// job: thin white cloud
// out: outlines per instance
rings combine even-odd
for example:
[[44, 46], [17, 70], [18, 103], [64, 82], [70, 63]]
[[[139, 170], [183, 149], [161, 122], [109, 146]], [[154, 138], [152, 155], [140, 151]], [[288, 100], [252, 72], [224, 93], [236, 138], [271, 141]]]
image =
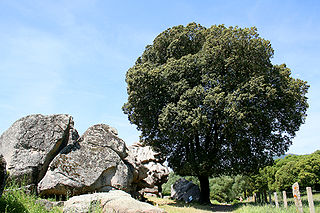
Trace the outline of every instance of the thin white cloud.
[[[48, 35], [33, 29], [25, 28], [21, 28], [7, 35], [1, 34], [0, 37], [1, 42], [0, 46], [3, 51], [1, 55], [2, 61], [0, 65], [0, 86], [2, 101], [19, 105], [24, 108], [39, 108], [44, 107], [51, 108], [54, 101], [54, 94], [62, 80], [60, 71], [63, 66], [63, 58], [64, 46], [60, 41]], [[11, 100], [5, 100], [5, 98], [9, 98]], [[3, 95], [8, 95], [4, 97]]]

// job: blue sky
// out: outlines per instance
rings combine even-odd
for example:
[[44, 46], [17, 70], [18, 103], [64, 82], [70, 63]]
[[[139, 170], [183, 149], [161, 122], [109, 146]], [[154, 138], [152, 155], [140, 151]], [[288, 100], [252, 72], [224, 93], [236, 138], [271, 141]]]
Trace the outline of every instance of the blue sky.
[[0, 132], [4, 131], [16, 120], [24, 116], [37, 113], [46, 114], [67, 113], [74, 117], [76, 127], [81, 135], [91, 124], [106, 123], [118, 129], [120, 137], [129, 145], [138, 140], [139, 134], [123, 113], [121, 107], [127, 99], [125, 77], [125, 73], [142, 53], [146, 45], [151, 43], [156, 36], [167, 28], [180, 24], [185, 25], [191, 22], [196, 22], [206, 27], [216, 24], [245, 27], [256, 26], [261, 36], [270, 41], [275, 51], [273, 62], [277, 64], [286, 63], [292, 71], [292, 76], [308, 81], [311, 87], [308, 94], [310, 106], [306, 123], [302, 126], [289, 151], [290, 153], [307, 154], [320, 148], [319, 134], [320, 130], [320, 75], [318, 70], [320, 66], [320, 4], [317, 0], [295, 1], [237, 1], [208, 1], [201, 0], [195, 1], [149, 1], [57, 0], [53, 1], [39, 0], [0, 0]]

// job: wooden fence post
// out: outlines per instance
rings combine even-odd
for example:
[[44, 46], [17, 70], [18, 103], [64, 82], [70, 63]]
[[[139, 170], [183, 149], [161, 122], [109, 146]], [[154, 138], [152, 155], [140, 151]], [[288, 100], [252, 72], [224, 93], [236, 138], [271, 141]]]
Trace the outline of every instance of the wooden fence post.
[[303, 209], [300, 195], [299, 186], [297, 182], [292, 185], [293, 193], [294, 200], [296, 207], [297, 211], [301, 213], [303, 213]]
[[286, 210], [288, 206], [287, 201], [286, 191], [283, 191], [283, 197], [284, 207]]
[[276, 208], [279, 208], [278, 197], [277, 196], [277, 192], [274, 192], [274, 196]]
[[315, 213], [315, 211], [313, 199], [311, 187], [306, 187], [308, 200], [310, 213]]

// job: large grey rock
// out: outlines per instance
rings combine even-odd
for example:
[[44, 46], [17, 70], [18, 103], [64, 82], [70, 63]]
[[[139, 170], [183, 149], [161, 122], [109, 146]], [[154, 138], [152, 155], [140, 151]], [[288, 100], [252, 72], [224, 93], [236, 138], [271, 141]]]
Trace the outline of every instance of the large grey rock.
[[14, 178], [17, 181], [23, 181], [27, 184], [37, 184], [44, 176], [50, 163], [57, 154], [67, 145], [69, 138], [75, 135], [76, 130], [73, 129], [73, 118], [70, 116], [65, 114], [51, 115], [47, 116], [38, 114], [36, 115], [30, 115], [22, 118], [17, 121], [7, 130], [0, 136], [0, 151], [3, 155], [7, 163], [7, 168], [10, 174], [10, 178]]
[[124, 213], [148, 213], [161, 213], [166, 212], [161, 209], [150, 204], [138, 201], [132, 198], [129, 194], [119, 190], [113, 190], [106, 193], [98, 193], [82, 195], [78, 196], [74, 196], [64, 203], [64, 207], [63, 212], [68, 213], [74, 212], [81, 213], [94, 212], [92, 211], [98, 208], [102, 209], [103, 213], [115, 212]]
[[171, 184], [171, 198], [174, 199], [178, 200], [182, 200], [188, 203], [188, 202], [195, 201], [199, 201], [200, 197], [200, 190], [198, 186], [192, 182], [187, 180], [183, 178], [179, 178], [172, 186]]
[[127, 159], [130, 164], [134, 166], [134, 175], [133, 182], [136, 186], [136, 190], [142, 194], [146, 193], [150, 193], [155, 194], [159, 196], [162, 190], [161, 185], [166, 182], [169, 174], [169, 168], [164, 165], [164, 159], [162, 159], [160, 153], [156, 152], [149, 146], [144, 146], [140, 143], [136, 143], [129, 147], [129, 151]]
[[48, 171], [38, 186], [39, 195], [65, 195], [63, 196], [84, 194], [90, 192], [101, 192], [108, 191], [113, 188], [129, 191], [132, 189], [130, 189], [133, 177], [131, 168], [125, 163], [124, 159], [127, 155], [127, 149], [124, 141], [117, 137], [115, 130], [107, 125], [99, 124], [91, 127], [71, 146], [66, 147], [52, 162], [49, 167]]
[[6, 162], [2, 155], [0, 153], [0, 198], [2, 195], [2, 193], [4, 189], [6, 182], [7, 175], [6, 168]]

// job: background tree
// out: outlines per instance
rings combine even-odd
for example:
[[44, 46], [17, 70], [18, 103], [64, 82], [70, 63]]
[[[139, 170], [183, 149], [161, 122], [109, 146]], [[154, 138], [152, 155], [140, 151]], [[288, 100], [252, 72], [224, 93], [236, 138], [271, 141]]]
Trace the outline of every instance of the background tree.
[[[288, 185], [291, 190], [291, 187], [294, 182], [290, 185], [291, 181], [287, 181], [280, 183], [276, 181], [276, 175], [280, 169], [281, 171], [283, 167], [284, 169], [288, 163], [288, 165], [297, 160], [300, 156], [294, 155], [289, 155], [282, 159], [278, 159], [271, 165], [259, 169], [259, 173], [255, 175], [254, 174], [253, 180], [255, 184], [255, 186], [256, 192], [263, 193], [261, 192], [266, 193], [266, 191], [275, 191], [280, 190], [279, 186], [284, 184]], [[289, 172], [288, 174], [285, 178], [289, 178]], [[293, 169], [293, 167], [288, 167], [289, 169]]]
[[275, 185], [277, 190], [284, 190], [291, 191], [292, 185], [296, 182], [298, 182], [301, 188], [310, 187], [317, 190], [320, 190], [320, 150], [308, 155], [286, 157], [286, 158], [277, 162], [274, 167], [276, 167], [275, 180]]
[[[211, 200], [216, 200], [216, 201], [225, 203], [228, 202], [232, 202], [239, 199], [241, 196], [244, 200], [251, 191], [250, 185], [252, 181], [250, 177], [242, 175], [230, 176], [222, 175], [218, 177], [213, 177], [209, 179], [210, 191], [210, 196]], [[167, 182], [162, 185], [163, 195], [170, 196], [171, 192], [171, 187], [178, 179], [183, 178], [187, 180], [192, 182], [197, 185], [200, 186], [199, 180], [193, 176], [182, 176], [178, 175], [173, 172], [170, 172]]]
[[222, 176], [211, 178], [209, 180], [211, 193], [210, 194], [211, 199], [216, 200], [220, 202], [229, 202], [234, 201], [239, 199], [240, 197], [245, 198], [248, 188], [249, 181], [248, 177], [241, 175], [232, 176], [222, 175]]
[[308, 155], [289, 155], [282, 159], [277, 159], [272, 166], [267, 166], [260, 169], [258, 174], [252, 176], [251, 184], [253, 184], [253, 189], [255, 192], [274, 191], [281, 191], [285, 190], [291, 193], [292, 185], [297, 181], [302, 189], [306, 187], [311, 187], [316, 190], [320, 190], [320, 150], [317, 151]]
[[129, 119], [142, 133], [141, 138], [145, 143], [154, 147], [166, 155], [170, 166], [177, 174], [197, 176], [200, 182], [202, 202], [209, 202], [209, 182], [208, 177], [226, 172], [240, 172], [256, 170], [272, 161], [272, 156], [283, 154], [291, 144], [291, 140], [305, 119], [307, 106], [307, 99], [305, 95], [309, 86], [304, 81], [292, 78], [286, 65], [272, 65], [271, 60], [273, 53], [270, 42], [259, 37], [256, 28], [250, 28], [226, 27], [222, 25], [206, 28], [194, 23], [184, 26], [177, 26], [166, 30], [157, 36], [152, 45], [148, 45], [133, 67], [129, 69], [126, 75], [128, 102], [122, 107]]

